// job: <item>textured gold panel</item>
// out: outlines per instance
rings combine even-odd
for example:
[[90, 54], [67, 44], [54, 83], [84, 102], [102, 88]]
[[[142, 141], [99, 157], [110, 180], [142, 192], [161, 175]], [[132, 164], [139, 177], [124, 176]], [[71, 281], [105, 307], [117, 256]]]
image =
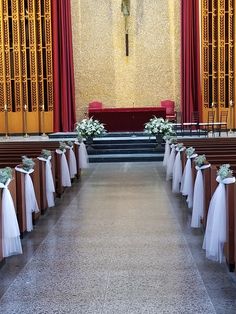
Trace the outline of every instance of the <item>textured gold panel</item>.
[[180, 0], [151, 0], [147, 1], [139, 0], [130, 1], [131, 6], [128, 21], [129, 45], [129, 57], [125, 57], [125, 19], [120, 7], [122, 1], [71, 0], [73, 37], [73, 48], [75, 75], [75, 86], [77, 119], [81, 119], [87, 111], [88, 103], [95, 99], [102, 101], [106, 107], [126, 107], [159, 106], [162, 99], [174, 99], [178, 110], [180, 106], [180, 8]]

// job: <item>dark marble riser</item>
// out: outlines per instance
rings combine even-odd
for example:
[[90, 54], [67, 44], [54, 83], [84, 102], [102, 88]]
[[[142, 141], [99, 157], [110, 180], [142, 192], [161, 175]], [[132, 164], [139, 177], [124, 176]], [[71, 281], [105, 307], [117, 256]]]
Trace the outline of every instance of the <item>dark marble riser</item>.
[[131, 155], [129, 156], [120, 156], [116, 157], [115, 155], [111, 156], [98, 156], [100, 155], [94, 156], [89, 156], [89, 161], [90, 163], [115, 162], [141, 162], [158, 161], [162, 161], [163, 159], [163, 154], [160, 155], [152, 156], [149, 155], [140, 157], [140, 156]]
[[162, 147], [161, 149], [151, 148], [144, 149], [140, 148], [134, 149], [94, 149], [88, 148], [88, 153], [89, 155], [110, 154], [138, 154], [136, 153], [148, 154], [152, 153], [153, 154], [157, 154], [164, 153], [164, 149]]
[[[156, 143], [126, 143], [118, 144], [110, 142], [111, 143], [97, 144], [92, 144], [92, 147], [95, 149], [101, 150], [112, 149], [152, 149], [156, 148]], [[164, 143], [163, 145], [162, 144], [164, 150]]]

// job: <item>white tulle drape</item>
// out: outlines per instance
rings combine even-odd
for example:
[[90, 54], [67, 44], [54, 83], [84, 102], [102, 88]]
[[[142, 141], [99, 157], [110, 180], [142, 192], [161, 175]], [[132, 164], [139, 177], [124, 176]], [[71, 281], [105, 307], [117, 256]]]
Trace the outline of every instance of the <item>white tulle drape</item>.
[[83, 141], [82, 141], [79, 146], [79, 165], [81, 169], [84, 169], [89, 168], [89, 161], [86, 147]]
[[211, 166], [209, 163], [208, 165], [204, 165], [200, 167], [196, 166], [197, 173], [194, 185], [193, 196], [193, 205], [191, 223], [191, 227], [196, 228], [202, 227], [201, 226], [201, 219], [203, 218], [204, 212], [204, 193], [203, 180], [203, 176], [202, 171], [203, 171]]
[[2, 243], [3, 257], [7, 257], [13, 255], [22, 254], [22, 248], [20, 238], [20, 233], [14, 205], [10, 191], [8, 190], [8, 186], [11, 181], [10, 178], [5, 184], [1, 183], [0, 184], [0, 188], [3, 189], [2, 196]]
[[186, 148], [180, 148], [182, 149], [176, 148], [177, 154], [175, 158], [175, 159], [173, 167], [173, 171], [172, 188], [172, 192], [177, 193], [181, 192], [180, 191], [180, 185], [182, 177], [182, 169], [181, 152]]
[[46, 179], [45, 177], [46, 185], [46, 196], [48, 207], [52, 207], [55, 206], [55, 202], [54, 197], [55, 187], [53, 179], [52, 171], [51, 166], [51, 157], [50, 155], [47, 159], [40, 157], [38, 157], [38, 159], [45, 162], [45, 167], [46, 175], [45, 173]]
[[181, 186], [180, 190], [182, 194], [182, 195], [187, 196], [187, 199], [186, 199], [188, 206], [188, 208], [192, 208], [193, 204], [193, 187], [192, 168], [192, 160], [197, 157], [197, 154], [194, 154], [190, 156], [187, 156], [187, 162], [186, 162], [182, 178], [181, 182]]
[[67, 147], [69, 150], [69, 167], [70, 177], [71, 179], [74, 178], [77, 173], [77, 167], [75, 155], [73, 149], [74, 148], [69, 146]]
[[171, 152], [167, 162], [166, 176], [166, 180], [170, 180], [172, 178], [173, 172], [173, 168], [175, 159], [176, 149], [175, 151], [175, 146], [173, 143], [171, 146]]
[[60, 155], [61, 155], [61, 182], [63, 187], [71, 187], [71, 181], [69, 169], [67, 160], [65, 154], [65, 150], [64, 152], [60, 151], [62, 150], [56, 149], [56, 153]]
[[226, 241], [226, 192], [225, 185], [228, 184], [235, 183], [235, 178], [227, 178], [223, 180], [218, 176], [216, 180], [219, 184], [214, 193], [210, 202], [208, 214], [207, 219], [207, 224], [204, 238], [203, 247], [206, 251], [206, 257], [212, 260], [222, 262], [223, 258], [223, 248]]
[[32, 231], [33, 229], [32, 213], [35, 212], [39, 212], [39, 210], [34, 188], [32, 180], [30, 176], [30, 174], [34, 172], [34, 170], [32, 169], [28, 171], [27, 171], [22, 168], [20, 168], [16, 167], [15, 170], [21, 172], [25, 174], [25, 196], [26, 216], [26, 228], [28, 232]]
[[169, 140], [166, 140], [165, 145], [165, 151], [163, 161], [163, 166], [165, 166], [166, 168], [170, 154], [170, 145]]

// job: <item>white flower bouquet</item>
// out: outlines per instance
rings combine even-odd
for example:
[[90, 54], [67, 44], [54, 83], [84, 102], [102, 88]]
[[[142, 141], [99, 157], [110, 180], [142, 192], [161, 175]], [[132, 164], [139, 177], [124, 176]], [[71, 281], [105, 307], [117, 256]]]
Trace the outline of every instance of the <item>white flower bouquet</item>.
[[202, 155], [197, 156], [194, 160], [196, 166], [201, 167], [205, 165], [209, 164], [207, 160], [206, 161], [206, 157], [204, 154]]
[[4, 184], [10, 179], [12, 179], [12, 169], [10, 167], [6, 167], [2, 169], [0, 169], [0, 183]]
[[192, 147], [188, 147], [185, 152], [188, 157], [190, 157], [194, 154], [195, 150], [196, 149]]
[[158, 118], [155, 116], [149, 120], [150, 121], [146, 123], [144, 128], [144, 132], [149, 134], [150, 136], [152, 135], [156, 136], [157, 135], [165, 136], [170, 135], [175, 135], [175, 133], [173, 129], [173, 126], [169, 121], [162, 118]]
[[230, 168], [230, 164], [222, 164], [217, 172], [217, 176], [220, 176], [221, 180], [225, 180], [224, 179], [233, 177], [233, 172]]
[[75, 130], [77, 131], [79, 137], [86, 138], [84, 139], [90, 138], [102, 136], [106, 131], [104, 125], [97, 120], [95, 120], [91, 117], [90, 119], [84, 119], [80, 122], [77, 122], [75, 126]]

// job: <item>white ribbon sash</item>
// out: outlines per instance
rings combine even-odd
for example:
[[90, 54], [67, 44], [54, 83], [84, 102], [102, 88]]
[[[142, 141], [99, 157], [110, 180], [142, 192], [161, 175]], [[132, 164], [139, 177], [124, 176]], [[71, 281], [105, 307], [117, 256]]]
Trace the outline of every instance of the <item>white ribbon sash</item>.
[[26, 228], [28, 232], [32, 231], [33, 229], [32, 213], [35, 212], [39, 212], [39, 210], [34, 188], [32, 180], [30, 176], [30, 174], [34, 172], [34, 169], [27, 171], [22, 168], [15, 167], [15, 170], [21, 172], [25, 174], [25, 196], [26, 216]]
[[204, 194], [203, 179], [202, 170], [209, 168], [212, 165], [208, 164], [200, 167], [196, 166], [197, 173], [194, 186], [193, 197], [193, 207], [192, 212], [191, 227], [196, 228], [202, 227], [201, 226], [201, 219], [203, 218], [204, 212]]
[[165, 166], [166, 168], [170, 154], [170, 145], [168, 140], [166, 140], [165, 145], [165, 150], [163, 162], [163, 166]]
[[68, 146], [69, 150], [69, 167], [70, 177], [71, 179], [74, 178], [77, 173], [77, 167], [75, 155], [73, 149], [73, 147]]
[[223, 256], [223, 248], [226, 241], [226, 192], [225, 185], [228, 184], [235, 183], [235, 178], [227, 178], [222, 181], [218, 175], [217, 179], [216, 179], [219, 184], [215, 191], [213, 195], [210, 203], [209, 208], [207, 219], [207, 225], [204, 238], [203, 247], [206, 251], [206, 257], [212, 260], [222, 262]]
[[45, 177], [46, 185], [46, 196], [48, 207], [52, 207], [55, 206], [54, 195], [55, 189], [52, 172], [51, 165], [51, 157], [50, 155], [47, 159], [40, 157], [37, 158], [40, 160], [46, 162], [46, 175], [45, 173], [46, 179]]
[[56, 149], [56, 153], [59, 154], [61, 154], [61, 178], [62, 186], [65, 187], [69, 187], [71, 186], [71, 182], [69, 169], [67, 161], [65, 154], [65, 153], [58, 149]]
[[182, 194], [182, 195], [187, 196], [187, 199], [188, 207], [191, 208], [193, 204], [193, 187], [192, 168], [192, 159], [198, 156], [196, 155], [198, 154], [194, 154], [190, 156], [187, 156], [187, 162], [186, 162], [182, 178], [181, 182], [181, 186], [180, 190]]
[[180, 185], [182, 177], [182, 167], [181, 156], [181, 152], [185, 149], [183, 148], [180, 149], [176, 148], [177, 154], [175, 158], [174, 164], [173, 167], [173, 173], [172, 188], [172, 192], [177, 193], [181, 192], [180, 191]]
[[2, 243], [3, 257], [7, 257], [13, 255], [22, 254], [22, 248], [20, 238], [20, 233], [14, 205], [10, 191], [8, 190], [8, 186], [11, 180], [10, 178], [6, 183], [7, 184], [0, 183], [0, 188], [3, 189], [2, 196]]
[[166, 180], [170, 180], [172, 177], [173, 173], [173, 169], [175, 158], [175, 146], [173, 143], [171, 146], [171, 152], [167, 162], [166, 179]]
[[83, 141], [80, 144], [79, 149], [78, 147], [79, 151], [79, 165], [80, 169], [84, 169], [89, 168], [89, 163], [87, 151], [86, 147]]

